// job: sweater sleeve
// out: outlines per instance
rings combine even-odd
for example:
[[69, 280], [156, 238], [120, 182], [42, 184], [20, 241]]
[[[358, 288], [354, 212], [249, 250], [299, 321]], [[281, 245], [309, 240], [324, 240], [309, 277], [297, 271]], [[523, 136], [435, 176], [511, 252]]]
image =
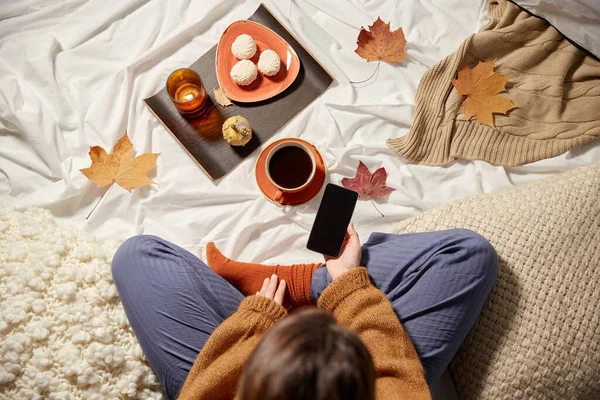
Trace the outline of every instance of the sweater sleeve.
[[277, 322], [286, 316], [286, 309], [271, 300], [261, 296], [251, 296], [244, 299], [240, 305], [238, 311], [223, 322], [211, 335], [197, 357], [188, 375], [178, 398], [182, 400], [192, 399], [196, 400], [207, 399], [214, 400], [234, 398], [237, 385], [244, 364], [264, 334]]
[[424, 375], [424, 370], [410, 338], [400, 322], [385, 294], [371, 284], [367, 270], [361, 266], [346, 272], [334, 281], [324, 290], [319, 299], [318, 306], [331, 312], [342, 326], [357, 333], [371, 354], [376, 371], [376, 398], [382, 400], [395, 398], [410, 399], [432, 399]]

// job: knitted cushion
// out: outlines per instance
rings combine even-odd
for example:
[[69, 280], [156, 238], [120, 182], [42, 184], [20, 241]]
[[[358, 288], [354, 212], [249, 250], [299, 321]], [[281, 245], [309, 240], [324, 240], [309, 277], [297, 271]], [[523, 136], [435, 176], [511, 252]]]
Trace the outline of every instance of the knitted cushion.
[[403, 233], [458, 228], [472, 229], [487, 238], [496, 249], [500, 260], [499, 277], [479, 318], [452, 363], [458, 391], [463, 399], [599, 399], [600, 393], [600, 162], [538, 182], [500, 193], [472, 197], [428, 212], [399, 224], [397, 231]]

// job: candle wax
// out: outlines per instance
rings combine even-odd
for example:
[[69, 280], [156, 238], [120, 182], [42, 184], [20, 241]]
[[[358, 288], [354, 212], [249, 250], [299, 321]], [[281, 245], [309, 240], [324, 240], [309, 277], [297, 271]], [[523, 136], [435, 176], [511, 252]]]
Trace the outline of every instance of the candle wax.
[[184, 83], [176, 89], [174, 98], [180, 102], [188, 102], [194, 100], [199, 94], [202, 88], [192, 83]]

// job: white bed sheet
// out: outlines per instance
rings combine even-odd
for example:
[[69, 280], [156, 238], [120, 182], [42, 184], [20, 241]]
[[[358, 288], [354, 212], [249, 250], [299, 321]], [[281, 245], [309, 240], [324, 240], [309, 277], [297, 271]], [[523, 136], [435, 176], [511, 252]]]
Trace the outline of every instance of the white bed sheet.
[[596, 0], [516, 0], [517, 3], [534, 14], [544, 18], [548, 21], [563, 34], [567, 36], [575, 42], [599, 58], [600, 58], [600, 1]]
[[[218, 42], [221, 33], [230, 22], [249, 17], [259, 5], [259, 1], [205, 0], [137, 0], [123, 1], [91, 0], [27, 0], [16, 2], [0, 1], [0, 201], [22, 208], [32, 206], [49, 208], [61, 225], [81, 228], [100, 237], [121, 240], [140, 233], [161, 235], [203, 257], [206, 243], [213, 240], [229, 257], [266, 263], [320, 260], [319, 256], [304, 249], [320, 198], [304, 205], [281, 208], [263, 198], [253, 179], [253, 167], [258, 151], [220, 181], [213, 183], [146, 109], [141, 100], [159, 91], [170, 71], [188, 65]], [[479, 30], [485, 20], [484, 0], [372, 0], [368, 1], [276, 0], [265, 2], [336, 79], [332, 87], [273, 138], [300, 137], [315, 143], [325, 157], [331, 182], [338, 184], [343, 176], [352, 176], [360, 159], [372, 169], [383, 166], [389, 171], [388, 185], [398, 189], [377, 205], [386, 217], [380, 217], [369, 202], [359, 202], [353, 219], [364, 242], [372, 231], [391, 232], [395, 223], [452, 200], [479, 193], [497, 191], [600, 160], [600, 143], [592, 143], [557, 157], [516, 168], [495, 167], [483, 162], [459, 161], [445, 168], [414, 165], [392, 153], [385, 145], [385, 139], [409, 133], [416, 89], [422, 74], [437, 61], [456, 49], [467, 36]], [[137, 152], [160, 152], [153, 185], [128, 192], [116, 185], [87, 221], [86, 217], [105, 189], [98, 189], [78, 171], [91, 163], [87, 153], [91, 144], [110, 149], [126, 129]], [[353, 54], [359, 29], [373, 22], [379, 16], [406, 31], [408, 59], [397, 67], [382, 63], [377, 78], [369, 84], [353, 85], [348, 82], [366, 79], [376, 67]]]

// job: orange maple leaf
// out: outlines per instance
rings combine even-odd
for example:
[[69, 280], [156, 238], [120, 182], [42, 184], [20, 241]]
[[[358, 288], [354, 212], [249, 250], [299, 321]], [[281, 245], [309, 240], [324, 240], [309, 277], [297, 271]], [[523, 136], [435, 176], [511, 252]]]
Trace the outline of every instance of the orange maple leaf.
[[156, 161], [159, 153], [149, 153], [143, 154], [134, 158], [131, 155], [133, 146], [126, 133], [119, 140], [114, 147], [110, 155], [102, 148], [98, 146], [90, 147], [89, 155], [92, 161], [92, 166], [80, 170], [87, 178], [95, 182], [98, 187], [103, 187], [111, 184], [116, 183], [129, 191], [133, 188], [155, 183], [151, 179], [146, 176], [147, 172], [156, 167]]
[[378, 61], [384, 61], [391, 64], [399, 62], [407, 57], [404, 47], [406, 43], [405, 37], [402, 29], [400, 28], [392, 32], [390, 30], [390, 23], [385, 23], [379, 18], [369, 28], [370, 32], [363, 28], [361, 28], [357, 41], [358, 48], [355, 51], [360, 57], [365, 58], [367, 62]]
[[497, 95], [504, 90], [509, 77], [508, 75], [501, 75], [493, 71], [493, 66], [496, 59], [485, 62], [480, 62], [472, 69], [467, 66], [458, 71], [458, 79], [453, 79], [452, 84], [460, 95], [466, 96], [462, 104], [464, 115], [469, 121], [473, 116], [480, 122], [489, 126], [495, 128], [493, 121], [493, 113], [497, 113], [506, 114], [507, 111], [517, 107], [511, 100]]

